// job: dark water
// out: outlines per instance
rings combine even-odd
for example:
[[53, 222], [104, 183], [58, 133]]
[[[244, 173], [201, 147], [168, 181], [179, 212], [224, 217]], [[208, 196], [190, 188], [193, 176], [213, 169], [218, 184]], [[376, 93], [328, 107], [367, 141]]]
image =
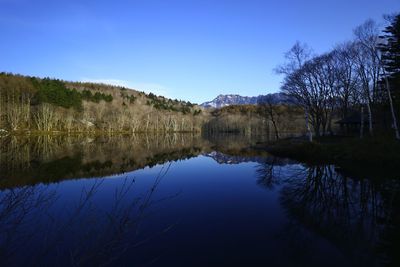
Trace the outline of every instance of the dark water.
[[236, 136], [223, 136], [208, 138], [186, 134], [162, 136], [58, 137], [2, 138], [0, 160], [0, 266], [399, 266], [398, 245], [400, 238], [400, 208], [399, 185], [396, 181], [383, 179], [371, 180], [348, 177], [331, 165], [312, 166], [272, 156], [258, 149], [252, 149], [258, 139]]

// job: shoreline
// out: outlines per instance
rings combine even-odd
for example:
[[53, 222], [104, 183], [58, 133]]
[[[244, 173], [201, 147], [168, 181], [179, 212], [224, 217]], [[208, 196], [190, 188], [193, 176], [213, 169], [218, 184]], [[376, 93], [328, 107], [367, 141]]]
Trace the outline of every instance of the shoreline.
[[139, 131], [135, 132], [127, 131], [102, 131], [100, 130], [92, 131], [39, 131], [35, 130], [31, 131], [27, 130], [27, 131], [0, 131], [0, 137], [11, 136], [29, 136], [52, 135], [56, 136], [61, 135], [91, 135], [95, 136], [102, 135], [125, 135], [146, 134], [201, 134], [201, 131]]
[[311, 143], [304, 139], [300, 138], [292, 138], [284, 139], [271, 143], [258, 144], [256, 148], [265, 150], [271, 154], [277, 156], [290, 158], [308, 164], [331, 164], [335, 165], [345, 173], [361, 178], [382, 179], [400, 179], [400, 143], [394, 139], [382, 137], [370, 137], [362, 139], [355, 137], [338, 137], [322, 137], [317, 139]]

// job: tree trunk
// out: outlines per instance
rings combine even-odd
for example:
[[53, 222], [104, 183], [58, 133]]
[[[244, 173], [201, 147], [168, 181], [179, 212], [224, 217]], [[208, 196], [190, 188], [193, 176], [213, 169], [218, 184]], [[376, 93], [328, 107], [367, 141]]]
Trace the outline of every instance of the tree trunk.
[[275, 119], [273, 115], [273, 112], [271, 112], [271, 120], [274, 128], [276, 139], [279, 140], [279, 132]]
[[361, 106], [361, 110], [360, 117], [361, 117], [360, 124], [360, 138], [363, 138], [364, 124], [364, 108], [365, 107]]
[[387, 90], [389, 101], [391, 111], [393, 127], [395, 131], [395, 133], [396, 139], [400, 140], [400, 136], [398, 128], [396, 115], [394, 110], [393, 101], [391, 95], [390, 89], [390, 85], [387, 77], [385, 77], [386, 88]]
[[368, 118], [369, 132], [370, 136], [373, 136], [373, 131], [372, 118], [372, 114], [370, 102], [368, 99], [367, 104]]
[[328, 119], [328, 129], [327, 129], [330, 135], [333, 136], [334, 134], [332, 128], [332, 113], [330, 113]]
[[306, 128], [308, 133], [309, 141], [312, 142], [313, 140], [312, 132], [310, 128], [309, 121], [309, 115], [307, 107], [305, 110], [305, 120]]
[[276, 139], [279, 140], [280, 139], [279, 135], [279, 131], [275, 122], [273, 120], [273, 124], [275, 132]]

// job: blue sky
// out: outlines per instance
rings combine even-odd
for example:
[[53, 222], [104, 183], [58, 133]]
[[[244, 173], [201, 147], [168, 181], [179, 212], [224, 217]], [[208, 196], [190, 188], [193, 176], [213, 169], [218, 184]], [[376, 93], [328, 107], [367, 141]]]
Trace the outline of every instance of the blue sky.
[[56, 0], [0, 0], [0, 71], [4, 71], [43, 77], [54, 77], [67, 80], [92, 81], [120, 84], [158, 94], [199, 103], [212, 99], [219, 94], [236, 93], [250, 96], [278, 91], [282, 77], [275, 75], [272, 69], [283, 61], [283, 55], [297, 40], [307, 43], [318, 53], [329, 50], [336, 44], [351, 38], [353, 28], [370, 18], [383, 22], [382, 15], [400, 11], [400, 0], [325, 0], [310, 0], [298, 1], [280, 0], [270, 1], [244, 0], [240, 1], [196, 0], [179, 1], [169, 0], [114, 1]]

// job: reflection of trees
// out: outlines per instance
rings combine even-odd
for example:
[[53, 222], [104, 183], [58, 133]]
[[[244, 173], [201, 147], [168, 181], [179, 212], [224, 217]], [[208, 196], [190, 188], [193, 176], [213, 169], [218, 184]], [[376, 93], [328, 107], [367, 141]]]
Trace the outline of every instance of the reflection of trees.
[[[365, 180], [355, 181], [342, 176], [335, 171], [334, 166], [330, 165], [325, 166], [313, 166], [301, 170], [295, 175], [286, 180], [286, 182], [281, 192], [281, 201], [283, 205], [288, 211], [290, 215], [300, 221], [305, 225], [313, 229], [330, 238], [335, 239], [339, 242], [344, 241], [342, 245], [349, 244], [358, 239], [365, 238], [369, 241], [376, 241], [377, 219], [382, 216], [382, 202], [375, 185]], [[356, 239], [354, 235], [358, 236]]]
[[46, 183], [81, 177], [101, 177], [123, 173], [171, 161], [193, 157], [205, 152], [216, 150], [221, 151], [228, 155], [236, 157], [229, 159], [239, 162], [246, 160], [254, 161], [255, 157], [266, 156], [266, 152], [249, 148], [255, 143], [249, 142], [248, 138], [238, 135], [224, 135], [205, 138], [199, 135], [191, 133], [180, 134], [176, 133], [164, 134], [103, 135], [99, 136], [77, 135], [67, 135], [51, 136], [47, 135], [31, 136], [12, 136], [0, 138], [0, 188], [9, 188], [42, 182]]
[[170, 196], [154, 201], [154, 195], [162, 179], [167, 174], [170, 164], [163, 167], [148, 190], [141, 195], [134, 194], [135, 178], [125, 178], [115, 190], [109, 207], [102, 207], [97, 204], [97, 199], [103, 187], [104, 180], [98, 179], [91, 181], [89, 186], [83, 187], [80, 196], [72, 203], [61, 203], [56, 188], [52, 190], [49, 186], [29, 186], [0, 192], [0, 266], [49, 266], [53, 265], [72, 266], [106, 266], [115, 264], [130, 252], [145, 242], [170, 229], [172, 225], [167, 225], [158, 232], [144, 238], [138, 238], [138, 226], [149, 216], [153, 206], [174, 196]]
[[275, 157], [276, 156], [269, 155], [268, 157], [264, 158], [263, 162], [257, 165], [256, 169], [257, 183], [259, 185], [269, 189], [272, 189], [279, 185], [283, 183], [282, 176], [282, 171], [284, 171], [284, 167], [294, 162], [288, 159]]
[[[291, 165], [284, 168], [274, 166], [274, 162], [269, 162], [261, 165], [257, 171], [260, 184], [269, 188], [281, 185], [280, 196], [280, 201], [287, 212], [290, 221], [285, 229], [284, 236], [291, 235], [288, 240], [300, 240], [307, 237], [306, 229], [328, 240], [344, 254], [353, 265], [375, 265], [377, 257], [376, 249], [383, 236], [382, 233], [389, 228], [384, 219], [391, 217], [389, 213], [392, 207], [383, 195], [384, 183], [378, 183], [368, 180], [354, 180], [344, 176], [337, 172], [334, 166], [330, 165], [312, 166]], [[296, 251], [304, 249], [304, 244], [297, 244]], [[394, 190], [392, 184], [389, 190]]]
[[387, 263], [387, 266], [400, 266], [400, 255], [399, 253], [400, 239], [400, 184], [397, 180], [396, 182], [386, 183], [382, 188], [381, 193], [384, 204], [384, 208], [385, 216], [380, 218], [382, 223], [384, 226], [378, 245], [378, 250], [383, 256], [385, 263]]
[[0, 188], [7, 188], [42, 182], [52, 182], [70, 178], [83, 177], [95, 177], [104, 176], [127, 172], [141, 168], [197, 155], [201, 152], [201, 148], [205, 142], [200, 136], [193, 134], [178, 134], [174, 133], [166, 135], [136, 135], [90, 136], [70, 135], [50, 136], [46, 135], [36, 136], [11, 136], [0, 139]]
[[277, 158], [272, 156], [273, 157], [270, 157], [272, 160], [264, 162], [258, 165], [256, 170], [257, 176], [257, 184], [258, 184], [269, 189], [273, 189], [276, 185], [280, 184], [280, 179], [279, 181], [280, 173], [280, 169], [278, 169], [275, 165]]

